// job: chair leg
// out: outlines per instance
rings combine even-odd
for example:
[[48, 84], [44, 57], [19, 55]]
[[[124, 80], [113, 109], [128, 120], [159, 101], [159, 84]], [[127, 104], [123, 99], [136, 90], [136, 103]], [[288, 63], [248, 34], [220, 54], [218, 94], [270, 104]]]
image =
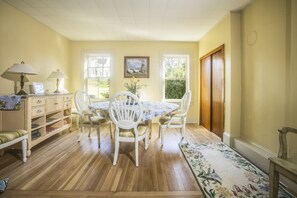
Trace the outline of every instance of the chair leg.
[[26, 162], [27, 160], [26, 152], [27, 150], [27, 139], [23, 139], [25, 140], [22, 140], [22, 152], [23, 162]]
[[78, 142], [80, 142], [84, 131], [84, 127], [82, 126], [81, 126], [79, 131], [78, 129]]
[[180, 143], [184, 140], [185, 136], [184, 135], [184, 129], [182, 128], [181, 127], [180, 132], [182, 137], [181, 138]]
[[270, 162], [269, 171], [269, 197], [272, 198], [277, 198], [278, 196], [278, 188], [279, 178], [279, 174], [276, 170], [275, 172], [275, 164], [272, 162]]
[[97, 126], [96, 128], [97, 132], [98, 146], [99, 149], [100, 147], [100, 126]]
[[79, 129], [80, 128], [79, 121], [79, 115], [77, 113], [76, 118], [76, 128]]
[[89, 131], [88, 136], [89, 138], [92, 130], [92, 127], [89, 127]]
[[135, 139], [135, 162], [137, 168], [138, 166], [138, 141], [139, 140]]
[[160, 133], [161, 129], [161, 125], [159, 123], [159, 129], [158, 138], [160, 138], [160, 135], [161, 131]]
[[112, 122], [110, 122], [110, 138], [113, 139], [112, 134]]
[[114, 156], [113, 165], [116, 165], [119, 151], [119, 133], [117, 129], [116, 128], [115, 137], [114, 135], [115, 141], [115, 147]]
[[164, 136], [163, 131], [163, 129], [160, 125], [160, 129], [161, 143], [161, 147], [163, 147]]
[[145, 150], [149, 149], [148, 148], [149, 134], [147, 131], [145, 138]]

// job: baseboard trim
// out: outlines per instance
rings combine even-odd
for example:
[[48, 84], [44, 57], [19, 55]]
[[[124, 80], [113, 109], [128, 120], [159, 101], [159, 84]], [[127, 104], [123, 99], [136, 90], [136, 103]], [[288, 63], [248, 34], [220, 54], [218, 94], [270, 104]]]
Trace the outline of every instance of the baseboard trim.
[[233, 146], [231, 144], [231, 138], [230, 133], [226, 132], [224, 132], [223, 135], [223, 142], [229, 146], [229, 147]]
[[187, 123], [199, 124], [198, 123], [198, 119], [195, 117], [187, 117]]
[[256, 144], [240, 138], [234, 138], [233, 141], [233, 148], [236, 150], [253, 163], [261, 169], [267, 173], [268, 173], [269, 169], [269, 163], [268, 158], [271, 157], [275, 157], [276, 155], [276, 153], [274, 153], [265, 149], [259, 145]]

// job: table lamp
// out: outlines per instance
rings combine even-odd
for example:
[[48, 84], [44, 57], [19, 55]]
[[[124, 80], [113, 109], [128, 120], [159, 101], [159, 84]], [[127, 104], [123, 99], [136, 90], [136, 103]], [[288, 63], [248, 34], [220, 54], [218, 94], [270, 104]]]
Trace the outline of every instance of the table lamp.
[[23, 90], [24, 86], [25, 79], [25, 75], [37, 75], [36, 71], [35, 71], [31, 65], [27, 64], [25, 64], [22, 60], [21, 64], [14, 64], [9, 68], [8, 68], [6, 72], [12, 74], [20, 74], [20, 85], [21, 87], [20, 91], [15, 95], [27, 95], [27, 93]]
[[66, 75], [62, 73], [58, 68], [57, 71], [52, 72], [48, 77], [48, 79], [56, 79], [56, 84], [57, 88], [55, 92], [53, 93], [61, 93], [61, 89], [60, 91], [59, 88], [60, 79], [66, 79], [67, 77]]
[[[1, 77], [8, 80], [14, 81], [14, 94], [18, 93], [17, 92], [17, 82], [19, 82], [21, 80], [19, 75], [14, 73], [10, 73], [8, 72], [9, 68], [1, 74]], [[27, 76], [24, 76], [24, 82], [29, 82], [29, 78], [28, 80]]]

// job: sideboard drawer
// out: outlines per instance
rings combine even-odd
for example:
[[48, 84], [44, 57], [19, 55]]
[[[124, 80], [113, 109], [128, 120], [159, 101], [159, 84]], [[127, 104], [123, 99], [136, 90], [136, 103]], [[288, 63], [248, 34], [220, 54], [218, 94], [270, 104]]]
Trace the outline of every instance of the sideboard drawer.
[[43, 105], [45, 104], [45, 98], [32, 98], [32, 105], [31, 103], [32, 107], [34, 106]]
[[64, 102], [64, 109], [67, 109], [71, 107], [71, 102]]
[[71, 95], [65, 95], [64, 97], [64, 101], [71, 101]]
[[46, 102], [46, 110], [47, 114], [49, 112], [51, 112], [63, 109], [63, 97], [50, 97], [52, 98], [48, 98]]
[[35, 106], [37, 107], [32, 107], [31, 116], [33, 117], [45, 114], [45, 106]]

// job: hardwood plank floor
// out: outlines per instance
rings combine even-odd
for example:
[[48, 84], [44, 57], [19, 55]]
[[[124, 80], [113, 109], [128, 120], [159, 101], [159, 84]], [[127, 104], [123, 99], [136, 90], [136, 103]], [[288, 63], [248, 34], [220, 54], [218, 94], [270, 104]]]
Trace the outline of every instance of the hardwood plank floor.
[[[19, 156], [13, 150], [7, 151], [4, 155], [0, 157], [0, 178], [9, 177], [9, 183], [8, 190], [0, 196], [2, 197], [86, 197], [107, 197], [112, 196], [129, 197], [133, 196], [150, 197], [203, 197], [198, 185], [191, 171], [178, 146], [181, 137], [179, 131], [174, 129], [165, 130], [164, 136], [165, 136], [164, 146], [160, 148], [160, 140], [157, 136], [158, 132], [158, 124], [153, 124], [152, 136], [148, 150], [145, 152], [143, 143], [140, 144], [139, 151], [139, 167], [134, 166], [134, 144], [124, 143], [120, 144], [120, 152], [117, 165], [112, 166], [114, 145], [112, 140], [109, 135], [109, 131], [107, 127], [102, 127], [101, 142], [101, 148], [97, 149], [97, 140], [95, 131], [92, 132], [91, 137], [87, 137], [87, 130], [80, 143], [77, 142], [77, 132], [75, 131], [54, 136], [43, 143], [33, 148], [31, 155], [26, 163], [22, 163]], [[216, 142], [220, 141], [219, 138], [205, 129], [195, 124], [188, 124], [186, 139], [190, 142], [197, 142], [201, 143]]]

